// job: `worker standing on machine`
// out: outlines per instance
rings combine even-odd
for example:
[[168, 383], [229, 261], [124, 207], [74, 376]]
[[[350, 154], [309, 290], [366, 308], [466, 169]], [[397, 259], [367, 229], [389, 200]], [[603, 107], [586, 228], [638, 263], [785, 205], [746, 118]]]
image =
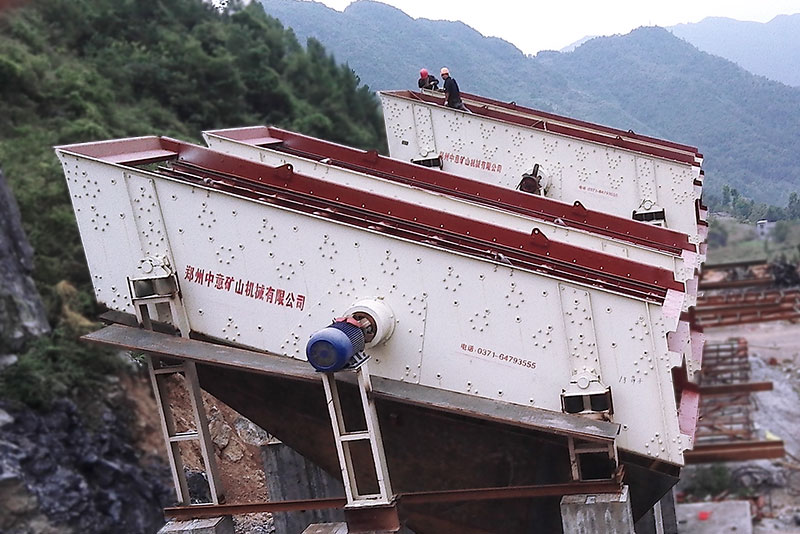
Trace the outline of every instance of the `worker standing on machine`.
[[429, 73], [427, 69], [423, 68], [420, 71], [420, 77], [418, 81], [418, 85], [420, 89], [424, 89], [436, 91], [438, 88], [439, 80]]
[[456, 80], [449, 75], [449, 69], [446, 67], [442, 67], [441, 71], [441, 75], [444, 81], [445, 100], [444, 104], [449, 107], [465, 111], [469, 111], [464, 105], [460, 96], [460, 91]]

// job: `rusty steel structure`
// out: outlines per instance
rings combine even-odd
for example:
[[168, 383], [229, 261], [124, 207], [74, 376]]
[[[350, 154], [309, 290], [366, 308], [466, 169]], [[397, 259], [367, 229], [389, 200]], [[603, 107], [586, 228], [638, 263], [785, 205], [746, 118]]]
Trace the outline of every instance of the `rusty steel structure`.
[[694, 312], [696, 324], [703, 327], [719, 327], [784, 320], [793, 321], [800, 319], [800, 288], [796, 284], [797, 275], [796, 268], [791, 264], [783, 262], [770, 263], [766, 260], [746, 260], [743, 261], [706, 265], [699, 283], [700, 292]]
[[698, 298], [698, 303], [694, 310], [694, 317], [697, 324], [705, 328], [710, 327], [720, 327], [744, 324], [777, 321], [783, 320], [794, 321], [800, 318], [800, 288], [787, 288], [785, 289], [770, 289], [739, 291], [728, 291], [717, 294], [704, 294]]
[[695, 438], [695, 447], [687, 456], [687, 463], [697, 463], [740, 460], [781, 458], [785, 454], [783, 441], [760, 441], [754, 422], [754, 393], [772, 390], [772, 382], [750, 382], [751, 370], [747, 340], [743, 338], [733, 338], [724, 342], [706, 343], [703, 356], [703, 366], [700, 379], [700, 411]]
[[774, 277], [770, 275], [767, 259], [757, 259], [711, 264], [705, 264], [699, 283], [699, 290], [713, 290], [768, 286], [774, 284]]
[[[555, 497], [567, 495], [609, 493], [619, 492], [622, 486], [621, 471], [619, 476], [605, 480], [572, 482], [568, 483], [480, 488], [474, 489], [400, 493], [395, 496], [398, 506], [438, 503], [450, 503]], [[343, 508], [347, 503], [346, 498], [329, 498], [327, 499], [316, 499], [238, 504], [207, 505], [168, 507], [164, 509], [165, 517], [180, 520], [207, 518], [223, 515], [235, 515], [252, 513], [301, 511], [315, 509]]]

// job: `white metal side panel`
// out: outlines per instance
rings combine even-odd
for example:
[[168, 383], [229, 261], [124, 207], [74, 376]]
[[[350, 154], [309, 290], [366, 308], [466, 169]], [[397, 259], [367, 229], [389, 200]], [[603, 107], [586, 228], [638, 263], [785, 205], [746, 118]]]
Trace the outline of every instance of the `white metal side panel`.
[[146, 235], [140, 233], [141, 219], [148, 207], [129, 196], [128, 183], [122, 170], [116, 167], [110, 174], [107, 164], [60, 153], [59, 158], [65, 173], [71, 199], [79, 224], [81, 237], [97, 300], [113, 309], [133, 314], [134, 310], [131, 301], [126, 276], [136, 277], [146, 275], [141, 269], [141, 261], [152, 251], [167, 253], [166, 247], [153, 248]]
[[[685, 256], [676, 256], [657, 250], [611, 239], [604, 236], [558, 224], [472, 203], [459, 199], [394, 182], [373, 176], [270, 149], [231, 140], [210, 134], [204, 134], [208, 146], [215, 150], [272, 166], [291, 164], [298, 173], [412, 203], [529, 233], [535, 228], [539, 228], [548, 239], [633, 260], [673, 271], [678, 281], [683, 282], [694, 277], [694, 264], [687, 265]], [[694, 297], [686, 294], [687, 300]], [[690, 262], [697, 254], [689, 257]]]
[[[680, 354], [664, 350], [661, 340], [666, 339], [666, 330], [673, 328], [673, 318], [666, 317], [662, 308], [647, 305], [640, 307], [610, 299], [603, 295], [592, 293], [593, 319], [597, 341], [598, 354], [614, 354], [613, 358], [601, 357], [601, 371], [605, 384], [611, 387], [615, 413], [614, 420], [623, 424], [618, 443], [624, 448], [637, 451], [652, 457], [667, 461], [678, 456], [692, 444], [681, 434], [678, 422], [673, 383], [671, 377], [671, 369], [679, 364], [682, 358]], [[648, 413], [653, 420], [635, 426], [627, 423], [638, 419], [642, 413]], [[616, 403], [618, 398], [627, 399], [623, 404]]]
[[417, 143], [419, 147], [421, 156], [426, 157], [434, 157], [437, 155], [435, 138], [433, 131], [433, 122], [430, 110], [426, 108], [417, 108], [414, 112], [414, 118]]
[[[97, 180], [95, 209], [75, 210], [97, 288], [125, 287], [126, 276], [136, 276], [141, 248], [135, 224], [130, 222], [131, 204], [123, 174], [153, 178], [191, 329], [239, 345], [304, 359], [304, 347], [310, 335], [362, 298], [380, 297], [391, 307], [397, 319], [395, 333], [384, 345], [371, 349], [373, 374], [521, 404], [560, 411], [560, 391], [570, 380], [569, 334], [563, 322], [559, 294], [560, 280], [327, 220], [118, 166], [81, 158], [77, 171]], [[667, 332], [677, 329], [678, 317], [664, 308], [604, 290], [569, 284], [591, 295], [594, 329], [603, 379], [612, 387], [616, 421], [624, 425], [619, 447], [681, 465], [685, 445], [679, 432], [670, 369], [681, 357], [668, 351]], [[101, 299], [113, 309], [131, 311], [128, 301]], [[85, 184], [72, 180], [69, 189], [78, 194]], [[97, 220], [108, 221], [105, 232], [94, 228]], [[78, 160], [73, 156], [62, 156], [67, 163]]]
[[443, 159], [443, 170], [511, 188], [516, 187], [524, 173], [530, 171], [537, 162], [552, 182], [546, 189], [546, 196], [569, 202], [579, 200], [588, 208], [628, 218], [647, 201], [654, 201], [642, 195], [655, 196], [657, 206], [665, 208], [667, 227], [687, 234], [696, 243], [700, 241], [694, 202], [698, 198], [693, 181], [701, 175], [699, 167], [593, 142], [535, 129], [421, 102], [412, 103], [397, 96], [381, 93], [389, 148], [391, 156], [406, 161], [419, 158], [421, 150], [415, 138], [405, 133], [413, 124], [416, 108], [423, 107], [430, 110], [437, 148]]

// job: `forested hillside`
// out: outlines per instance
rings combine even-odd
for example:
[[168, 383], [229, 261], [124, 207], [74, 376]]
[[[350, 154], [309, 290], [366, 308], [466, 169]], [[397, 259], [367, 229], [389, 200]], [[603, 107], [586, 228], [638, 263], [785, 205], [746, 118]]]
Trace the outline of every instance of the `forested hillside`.
[[740, 21], [722, 17], [708, 17], [697, 23], [681, 24], [668, 28], [675, 35], [689, 42], [701, 50], [733, 61], [749, 71], [792, 86], [800, 87], [800, 13], [790, 15], [780, 15], [766, 23], [747, 21]]
[[[712, 208], [722, 209], [722, 187], [734, 188], [745, 197], [784, 207], [791, 192], [800, 191], [800, 90], [752, 74], [727, 60], [707, 54], [660, 28], [640, 28], [627, 35], [591, 39], [570, 53], [542, 52], [531, 58], [509, 43], [496, 38], [487, 38], [462, 23], [413, 19], [391, 6], [368, 0], [358, 0], [340, 13], [319, 3], [294, 0], [261, 0], [267, 11], [293, 29], [300, 38], [316, 37], [340, 59], [348, 62], [372, 89], [416, 88], [417, 69], [424, 66], [435, 71], [447, 64], [463, 90], [634, 131], [698, 146], [706, 157], [707, 199]], [[766, 207], [751, 212], [765, 213]]]
[[[752, 74], [731, 62], [699, 51], [691, 45], [672, 36], [664, 28], [650, 27], [636, 30], [627, 35], [592, 39], [569, 54], [539, 54], [537, 60], [567, 77], [575, 90], [592, 94], [609, 105], [596, 109], [579, 102], [562, 102], [563, 110], [573, 115], [623, 127], [614, 116], [615, 107], [624, 110], [646, 125], [646, 130], [699, 147], [705, 158], [704, 168], [708, 179], [706, 194], [719, 195], [726, 184], [752, 199], [784, 207], [791, 193], [800, 191], [800, 90]], [[718, 206], [718, 197], [710, 199]]]
[[[199, 142], [201, 129], [269, 123], [364, 148], [384, 148], [385, 136], [378, 101], [346, 65], [337, 64], [319, 43], [311, 40], [305, 47], [255, 2], [243, 8], [235, 3], [223, 14], [199, 0], [34, 0], [0, 13], [0, 165], [19, 202], [25, 228], [35, 251], [35, 280], [44, 297], [52, 325], [63, 319], [64, 303], [72, 310], [92, 317], [94, 297], [62, 171], [53, 152], [52, 145], [135, 135], [162, 134]], [[0, 398], [11, 389], [37, 403], [57, 389], [42, 379], [72, 381], [91, 369], [69, 368], [69, 357], [87, 358], [84, 348], [54, 354], [50, 343], [62, 348], [72, 338], [58, 328], [52, 338], [31, 349], [34, 353], [0, 375]], [[77, 294], [54, 291], [61, 279], [78, 288]], [[31, 391], [18, 390], [26, 383]]]
[[25, 224], [36, 252], [37, 278], [46, 289], [63, 278], [87, 283], [83, 257], [62, 173], [52, 150], [52, 145], [135, 135], [162, 134], [198, 141], [201, 129], [270, 123], [355, 146], [381, 148], [385, 137], [376, 99], [347, 66], [337, 65], [318, 42], [310, 41], [307, 50], [278, 21], [265, 15], [257, 2], [235, 13], [220, 14], [199, 0], [163, 0], [155, 3], [132, 0], [36, 0], [16, 11], [5, 12], [0, 22], [0, 163], [18, 199]]

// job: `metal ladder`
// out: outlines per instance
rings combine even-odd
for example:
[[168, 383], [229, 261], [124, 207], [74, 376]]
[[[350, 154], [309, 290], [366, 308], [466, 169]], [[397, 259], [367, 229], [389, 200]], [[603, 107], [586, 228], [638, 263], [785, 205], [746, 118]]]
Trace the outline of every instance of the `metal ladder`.
[[[220, 482], [206, 415], [202, 402], [202, 393], [197, 375], [195, 362], [183, 360], [178, 364], [165, 363], [163, 359], [155, 356], [148, 356], [149, 372], [159, 412], [163, 436], [167, 447], [167, 454], [177, 498], [183, 505], [190, 505], [191, 501], [183, 465], [180, 449], [181, 442], [196, 441], [199, 445], [207, 476], [212, 503], [217, 504], [224, 502], [224, 492]], [[168, 377], [178, 373], [184, 375], [194, 420], [194, 430], [178, 432], [169, 403], [168, 385], [165, 381]]]
[[[386, 506], [392, 504], [393, 496], [375, 404], [372, 395], [372, 388], [367, 361], [355, 370], [357, 377], [362, 411], [366, 422], [366, 429], [349, 431], [346, 427], [338, 388], [334, 373], [321, 373], [340, 466], [344, 483], [348, 507]], [[376, 476], [377, 493], [364, 494], [359, 490], [352, 453], [350, 449], [351, 444], [360, 441], [369, 441], [371, 455]]]
[[[149, 354], [147, 358], [150, 378], [158, 410], [177, 501], [184, 505], [192, 505], [180, 449], [180, 443], [195, 441], [199, 445], [209, 487], [212, 504], [224, 503], [224, 493], [220, 479], [205, 411], [195, 362], [187, 360], [167, 359]], [[177, 279], [174, 274], [158, 277], [129, 279], [129, 290], [137, 319], [142, 328], [153, 330], [153, 320], [167, 320], [179, 330], [181, 337], [189, 338], [188, 319], [181, 302]], [[183, 374], [194, 418], [194, 429], [178, 432], [169, 402], [169, 389], [167, 378], [176, 374]]]

